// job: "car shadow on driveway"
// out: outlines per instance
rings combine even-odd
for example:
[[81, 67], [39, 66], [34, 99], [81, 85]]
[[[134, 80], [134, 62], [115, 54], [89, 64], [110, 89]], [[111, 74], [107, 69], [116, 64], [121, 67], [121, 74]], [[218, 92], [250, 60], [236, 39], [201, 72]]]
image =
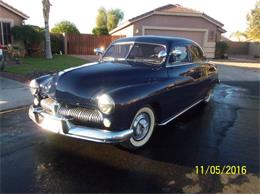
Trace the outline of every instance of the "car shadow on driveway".
[[260, 103], [258, 87], [260, 82], [243, 82], [226, 82], [217, 86], [215, 89], [213, 99], [206, 105], [201, 104], [185, 113], [164, 127], [157, 127], [152, 138], [145, 148], [136, 152], [154, 160], [162, 161], [192, 167], [199, 165], [247, 165], [248, 171], [259, 174], [259, 152], [260, 154], [259, 143], [260, 139], [259, 132], [259, 103]]

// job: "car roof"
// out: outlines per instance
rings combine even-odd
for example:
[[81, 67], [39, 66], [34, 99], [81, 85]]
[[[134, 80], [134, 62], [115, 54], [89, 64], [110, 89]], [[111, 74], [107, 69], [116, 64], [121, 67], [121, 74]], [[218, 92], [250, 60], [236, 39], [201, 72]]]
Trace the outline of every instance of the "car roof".
[[150, 35], [145, 35], [141, 36], [136, 36], [124, 38], [121, 38], [113, 42], [113, 43], [126, 42], [144, 42], [155, 43], [160, 44], [167, 45], [171, 43], [190, 43], [198, 44], [193, 41], [192, 40], [180, 37], [161, 36]]

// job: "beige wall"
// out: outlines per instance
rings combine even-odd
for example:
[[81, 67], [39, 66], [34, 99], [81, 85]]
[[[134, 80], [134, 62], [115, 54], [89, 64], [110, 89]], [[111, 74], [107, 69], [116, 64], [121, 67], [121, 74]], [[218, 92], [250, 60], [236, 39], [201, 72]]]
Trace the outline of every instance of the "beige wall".
[[134, 36], [133, 35], [134, 31], [133, 33], [134, 25], [130, 25], [126, 27], [121, 30], [117, 31], [118, 32], [113, 33], [113, 35], [124, 36], [124, 35], [128, 37]]
[[[157, 31], [158, 35], [168, 35], [172, 34], [172, 36], [179, 36], [191, 39], [195, 41], [200, 44], [204, 51], [206, 56], [209, 58], [215, 58], [215, 43], [217, 36], [218, 31], [216, 25], [201, 17], [189, 16], [162, 15], [153, 15], [142, 20], [137, 21], [134, 25], [134, 35], [152, 34], [156, 31], [151, 29], [158, 27]], [[168, 32], [172, 30], [172, 33]], [[161, 27], [161, 31], [159, 30]], [[153, 33], [150, 32], [153, 31]]]
[[227, 43], [228, 47], [227, 53], [230, 54], [235, 54], [246, 55], [248, 54], [249, 42], [238, 42], [228, 41], [224, 41]]
[[254, 57], [260, 57], [260, 43], [254, 42], [250, 42], [249, 45], [248, 51], [248, 55], [250, 55]]
[[[185, 28], [208, 29], [209, 36], [208, 37], [208, 41], [215, 41], [215, 37], [216, 35], [217, 29], [216, 25], [213, 24], [205, 19], [200, 17], [190, 16], [185, 16], [165, 15], [153, 15], [151, 16], [146, 18], [142, 20], [135, 22], [134, 29], [134, 35], [142, 35], [142, 26], [155, 26], [166, 27]], [[212, 36], [213, 33], [213, 38]]]
[[155, 14], [145, 18], [144, 18], [121, 30], [120, 30], [112, 35], [119, 35], [134, 36], [148, 34], [155, 35], [179, 36], [191, 39], [195, 41], [203, 47], [205, 54], [208, 58], [214, 58], [215, 54], [215, 45], [217, 40], [219, 40], [220, 34], [218, 30], [216, 25], [201, 17], [194, 16], [166, 15]]
[[233, 55], [231, 54], [240, 55], [259, 56], [260, 56], [260, 43], [254, 42], [239, 42], [225, 41], [228, 45], [228, 49], [227, 53]]
[[182, 37], [194, 40], [195, 41], [200, 45], [203, 46], [204, 44], [205, 31], [187, 31], [175, 29], [174, 28], [170, 29], [153, 29], [151, 26], [151, 30], [148, 26], [146, 30], [146, 28], [144, 28], [144, 34], [147, 35], [156, 35], [169, 36], [173, 36]]
[[4, 21], [11, 22], [12, 27], [13, 26], [18, 25], [22, 25], [23, 21], [23, 19], [19, 16], [10, 11], [5, 8], [1, 6], [0, 7], [0, 21]]

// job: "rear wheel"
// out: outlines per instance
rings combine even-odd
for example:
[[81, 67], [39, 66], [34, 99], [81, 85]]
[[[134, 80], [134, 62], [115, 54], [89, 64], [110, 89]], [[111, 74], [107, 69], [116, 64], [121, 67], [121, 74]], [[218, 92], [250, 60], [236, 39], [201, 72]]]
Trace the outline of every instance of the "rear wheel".
[[213, 89], [210, 89], [207, 93], [207, 94], [204, 99], [204, 103], [208, 103], [211, 99], [213, 95]]
[[153, 132], [155, 125], [155, 116], [153, 110], [148, 106], [140, 109], [136, 114], [133, 120], [130, 128], [133, 129], [133, 134], [131, 138], [128, 141], [121, 144], [124, 147], [133, 150], [137, 149], [145, 145], [149, 140]]

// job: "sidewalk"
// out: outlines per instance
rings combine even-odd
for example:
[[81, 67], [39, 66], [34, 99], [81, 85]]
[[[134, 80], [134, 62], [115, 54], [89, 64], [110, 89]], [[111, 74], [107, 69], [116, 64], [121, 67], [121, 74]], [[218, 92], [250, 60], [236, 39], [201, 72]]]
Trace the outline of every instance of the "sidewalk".
[[33, 96], [31, 94], [28, 86], [23, 83], [9, 79], [1, 77], [0, 78], [0, 111], [14, 108], [22, 106], [31, 104], [33, 100]]
[[248, 61], [242, 60], [238, 61], [240, 60], [223, 59], [213, 59], [208, 62], [210, 62], [216, 64], [220, 64], [228, 66], [241, 67], [252, 68], [259, 69], [260, 71], [260, 62], [256, 61]]

